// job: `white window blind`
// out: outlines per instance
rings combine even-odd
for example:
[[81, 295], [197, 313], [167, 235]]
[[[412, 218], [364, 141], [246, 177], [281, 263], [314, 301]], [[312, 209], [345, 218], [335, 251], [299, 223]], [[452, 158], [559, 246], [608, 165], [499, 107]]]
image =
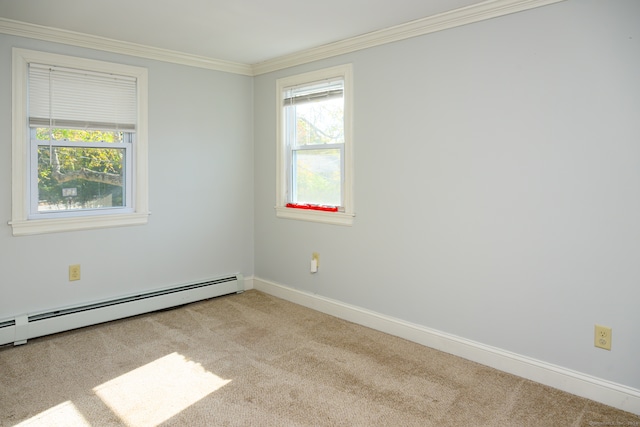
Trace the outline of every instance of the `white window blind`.
[[329, 80], [312, 84], [286, 88], [283, 94], [284, 98], [284, 105], [298, 105], [306, 103], [343, 97], [344, 85], [342, 78], [338, 80]]
[[29, 105], [29, 127], [38, 127], [111, 130], [131, 132], [136, 131], [137, 115], [137, 83], [135, 78], [131, 77], [30, 63], [28, 77]]

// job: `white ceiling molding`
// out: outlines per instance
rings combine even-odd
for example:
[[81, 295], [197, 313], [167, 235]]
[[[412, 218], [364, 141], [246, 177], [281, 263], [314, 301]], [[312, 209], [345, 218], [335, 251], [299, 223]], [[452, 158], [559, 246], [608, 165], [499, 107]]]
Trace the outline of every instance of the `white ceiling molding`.
[[314, 48], [259, 63], [253, 65], [254, 75], [258, 75], [360, 50], [427, 34], [518, 12], [560, 2], [566, 0], [488, 0], [488, 1], [457, 9], [428, 17], [385, 29]]
[[75, 32], [6, 19], [0, 17], [0, 33], [48, 41], [75, 46], [105, 51], [173, 63], [249, 76], [253, 75], [252, 67], [247, 64], [226, 61], [143, 45]]
[[489, 0], [484, 2], [446, 12], [374, 32], [294, 53], [251, 65], [211, 58], [106, 38], [7, 19], [0, 17], [0, 33], [54, 42], [173, 63], [249, 76], [259, 75], [327, 58], [431, 33], [506, 15], [560, 2], [566, 0]]

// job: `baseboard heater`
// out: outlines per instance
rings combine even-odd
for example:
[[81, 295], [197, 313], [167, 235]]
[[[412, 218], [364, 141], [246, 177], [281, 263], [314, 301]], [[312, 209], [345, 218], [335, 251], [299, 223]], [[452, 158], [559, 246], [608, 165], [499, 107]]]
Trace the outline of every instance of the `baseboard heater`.
[[30, 339], [96, 324], [178, 306], [215, 297], [244, 291], [244, 280], [241, 274], [219, 278], [143, 293], [108, 300], [32, 314], [24, 314], [11, 319], [0, 321], [0, 345], [12, 343], [16, 345], [25, 344]]

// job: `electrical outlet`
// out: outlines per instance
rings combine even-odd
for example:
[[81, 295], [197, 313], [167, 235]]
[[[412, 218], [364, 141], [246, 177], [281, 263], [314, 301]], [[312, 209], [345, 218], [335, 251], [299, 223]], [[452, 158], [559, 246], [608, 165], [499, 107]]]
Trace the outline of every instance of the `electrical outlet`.
[[70, 265], [69, 268], [69, 281], [76, 281], [80, 280], [81, 276], [81, 271], [80, 266], [81, 265], [78, 264], [74, 265]]
[[611, 350], [612, 328], [599, 325], [595, 325], [595, 347], [602, 348], [607, 350]]

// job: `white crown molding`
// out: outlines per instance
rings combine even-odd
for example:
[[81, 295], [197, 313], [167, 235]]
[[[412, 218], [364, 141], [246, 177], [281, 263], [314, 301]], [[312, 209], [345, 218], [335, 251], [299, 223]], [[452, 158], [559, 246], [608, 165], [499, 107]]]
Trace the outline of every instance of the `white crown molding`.
[[423, 35], [456, 27], [560, 2], [566, 0], [489, 0], [484, 2], [438, 14], [407, 23], [347, 39], [259, 63], [253, 65], [254, 75], [259, 75], [315, 61], [377, 46]]
[[94, 49], [127, 55], [196, 67], [250, 76], [253, 75], [252, 66], [245, 64], [220, 60], [169, 50], [163, 49], [127, 42], [81, 33], [6, 19], [0, 17], [0, 33], [42, 40], [86, 48]]
[[288, 301], [361, 325], [475, 362], [573, 394], [586, 398], [629, 412], [640, 415], [640, 390], [592, 376], [556, 365], [432, 329], [324, 297], [265, 280], [254, 276], [252, 280], [252, 288]]
[[385, 29], [272, 59], [252, 65], [216, 59], [132, 43], [12, 20], [0, 18], [0, 33], [49, 41], [81, 47], [95, 49], [167, 62], [243, 75], [254, 76], [385, 44], [423, 35], [543, 6], [566, 0], [489, 0], [484, 2], [438, 14]]

